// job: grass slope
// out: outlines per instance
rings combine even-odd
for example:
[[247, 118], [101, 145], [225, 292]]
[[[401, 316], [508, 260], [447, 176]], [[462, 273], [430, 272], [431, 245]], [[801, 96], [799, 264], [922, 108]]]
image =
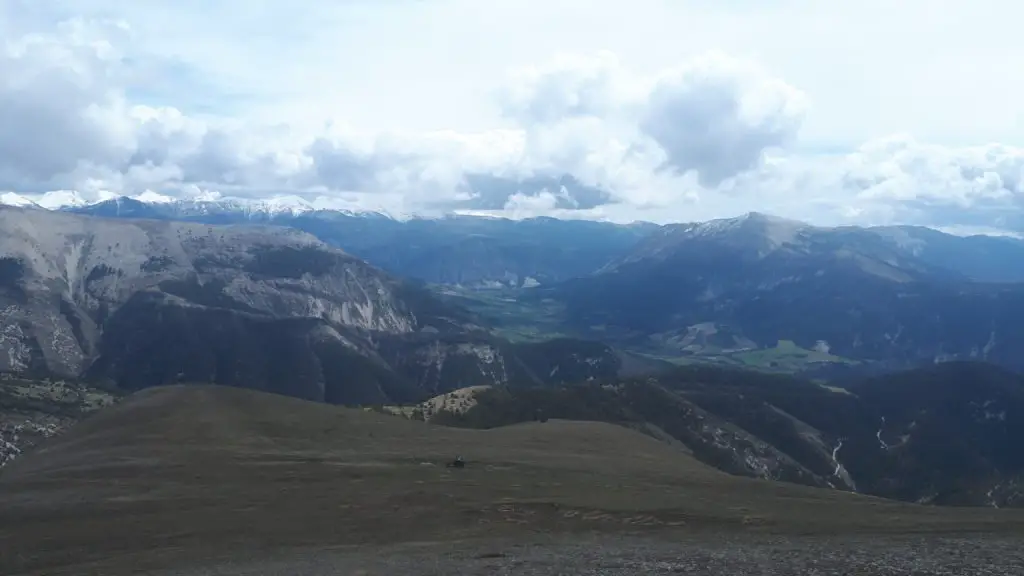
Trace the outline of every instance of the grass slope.
[[[607, 423], [552, 421], [485, 430], [445, 428], [368, 411], [341, 408], [232, 388], [175, 386], [146, 390], [92, 416], [4, 469], [0, 477], [0, 543], [0, 573], [73, 574], [92, 573], [115, 574], [309, 548], [528, 536], [598, 531], [612, 534], [720, 531], [793, 533], [1024, 531], [1024, 515], [1010, 511], [919, 507], [837, 492], [728, 476], [651, 437]], [[457, 453], [469, 462], [461, 471], [443, 465]]]

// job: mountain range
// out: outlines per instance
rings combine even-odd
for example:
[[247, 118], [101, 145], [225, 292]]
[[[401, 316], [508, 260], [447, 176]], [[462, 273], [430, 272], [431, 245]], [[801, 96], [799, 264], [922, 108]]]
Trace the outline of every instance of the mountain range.
[[[124, 197], [86, 205], [76, 203], [59, 208], [70, 212], [115, 218], [139, 218], [190, 221], [214, 224], [268, 223], [301, 229], [397, 275], [431, 283], [480, 287], [545, 285], [594, 273], [614, 262], [635, 259], [652, 250], [659, 240], [679, 239], [682, 230], [742, 232], [744, 220], [780, 220], [755, 212], [741, 217], [694, 224], [657, 225], [643, 221], [627, 225], [581, 220], [562, 220], [544, 217], [515, 220], [494, 217], [449, 215], [436, 218], [417, 217], [395, 218], [384, 213], [341, 210], [318, 210], [298, 199], [283, 198], [270, 201], [218, 200], [189, 200], [150, 202]], [[983, 282], [1024, 282], [1024, 268], [1013, 265], [1024, 261], [1024, 240], [1003, 236], [958, 236], [919, 226], [859, 227], [815, 228], [838, 233], [854, 240], [884, 247], [900, 257]]]
[[[759, 214], [734, 219], [663, 227], [596, 273], [537, 290], [524, 297], [537, 302], [560, 301], [567, 331], [579, 335], [600, 335], [604, 340], [630, 347], [647, 348], [669, 355], [713, 355], [771, 349], [783, 341], [816, 353], [823, 361], [869, 362], [900, 367], [954, 359], [985, 360], [1021, 369], [1024, 363], [1017, 351], [1024, 341], [1024, 283], [998, 282], [965, 273], [967, 266], [950, 254], [946, 261], [935, 256], [942, 248], [918, 239], [937, 235], [933, 231], [818, 227]], [[1024, 271], [1024, 261], [1011, 250], [998, 257], [1004, 268]], [[988, 238], [991, 247], [1017, 247], [1014, 242]], [[943, 241], [962, 247], [975, 240], [941, 237]]]
[[300, 199], [146, 201], [142, 199], [118, 198], [92, 204], [73, 202], [59, 210], [109, 218], [239, 225], [271, 225], [301, 230], [392, 275], [424, 284], [450, 306], [472, 309], [477, 319], [511, 340], [559, 335], [603, 342], [624, 350], [670, 359], [712, 361], [771, 368], [819, 371], [893, 369], [952, 359], [982, 359], [1020, 369], [1014, 346], [1024, 337], [1020, 323], [1012, 320], [1024, 311], [1024, 241], [1010, 237], [976, 236], [960, 237], [921, 227], [818, 227], [756, 213], [710, 222], [666, 225], [571, 221], [543, 218], [516, 220], [470, 216], [396, 219], [384, 214], [315, 209]]
[[[337, 403], [403, 402], [462, 386], [513, 382], [538, 383], [618, 373], [622, 365], [621, 357], [605, 345], [567, 340], [515, 345], [489, 333], [469, 312], [443, 303], [427, 290], [392, 276], [305, 233], [285, 227], [210, 225], [177, 221], [104, 219], [57, 212], [0, 207], [0, 371], [114, 382], [125, 390], [182, 381], [219, 382]], [[545, 348], [566, 352], [553, 360]]]
[[229, 201], [188, 201], [149, 203], [127, 198], [119, 198], [85, 206], [73, 206], [66, 209], [75, 213], [117, 218], [140, 218], [187, 221], [216, 224], [269, 223], [304, 230], [395, 275], [436, 284], [452, 284], [472, 287], [525, 286], [555, 282], [587, 274], [601, 267], [611, 258], [624, 253], [657, 226], [646, 222], [628, 226], [592, 221], [564, 221], [551, 218], [540, 218], [521, 221], [473, 216], [448, 215], [444, 217], [397, 219], [378, 212], [356, 212], [340, 210], [314, 210], [305, 204]]
[[1009, 369], [1024, 368], [1017, 352], [1024, 340], [1024, 243], [1011, 238], [958, 237], [919, 227], [824, 228], [756, 213], [703, 223], [623, 225], [542, 218], [519, 221], [468, 216], [402, 219], [341, 211], [280, 210], [241, 203], [153, 202], [123, 199], [57, 210], [0, 206], [0, 370], [26, 391], [0, 397], [18, 420], [31, 404], [39, 436], [80, 416], [82, 400], [58, 419], [38, 406], [36, 381], [58, 380], [78, 398], [117, 397], [143, 388], [176, 383], [217, 383], [335, 404], [407, 407], [457, 390], [478, 390], [467, 409], [430, 414], [433, 422], [481, 428], [546, 417], [601, 420], [637, 428], [730, 473], [937, 504], [1020, 505], [1022, 464], [1012, 448], [1024, 422], [1024, 381]]
[[[544, 217], [515, 220], [487, 216], [393, 217], [385, 213], [317, 209], [298, 198], [283, 198], [267, 201], [221, 200], [188, 200], [149, 202], [125, 197], [89, 204], [74, 202], [58, 209], [107, 217], [169, 219], [210, 223], [274, 223], [308, 232], [398, 275], [437, 284], [485, 285], [492, 283], [521, 286], [529, 278], [544, 284], [594, 273], [613, 260], [630, 258], [634, 248], [647, 252], [657, 241], [650, 237], [677, 238], [684, 229], [705, 233], [741, 228], [743, 219], [780, 219], [757, 213], [707, 222], [660, 225], [644, 221], [627, 225], [585, 220], [566, 220]], [[977, 235], [963, 238], [926, 228], [891, 225], [892, 227], [819, 229], [847, 234], [863, 233], [858, 240], [886, 246], [895, 253], [982, 282], [1024, 282], [1024, 270], [1011, 264], [1024, 260], [1024, 241], [1015, 238]], [[498, 256], [497, 262], [483, 259]], [[647, 246], [636, 246], [644, 239]]]
[[520, 341], [525, 333], [545, 339], [554, 334], [602, 342], [622, 349], [668, 359], [698, 359], [785, 369], [899, 368], [952, 359], [978, 359], [1021, 368], [1015, 346], [1024, 339], [1024, 327], [1013, 319], [1024, 313], [1024, 241], [1007, 237], [976, 236], [958, 237], [922, 227], [818, 227], [757, 213], [701, 223], [658, 225], [643, 222], [631, 225], [543, 218], [520, 220], [467, 216], [397, 219], [384, 214], [314, 209], [299, 199], [146, 201], [142, 199], [118, 198], [92, 204], [72, 203], [60, 211], [123, 220], [145, 220], [214, 225], [268, 225], [299, 230], [410, 283], [421, 282], [450, 308], [466, 308], [504, 337]]

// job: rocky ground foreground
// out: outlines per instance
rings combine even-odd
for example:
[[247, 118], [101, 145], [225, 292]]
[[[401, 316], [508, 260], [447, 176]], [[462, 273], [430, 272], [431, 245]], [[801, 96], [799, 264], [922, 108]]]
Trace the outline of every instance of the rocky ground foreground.
[[225, 562], [212, 566], [161, 572], [159, 576], [290, 576], [296, 574], [315, 576], [340, 575], [562, 575], [615, 576], [619, 575], [772, 576], [1007, 576], [1024, 574], [1024, 552], [1016, 539], [999, 537], [883, 538], [879, 537], [833, 538], [800, 537], [747, 539], [702, 537], [692, 540], [672, 541], [661, 539], [595, 537], [532, 543], [455, 544], [406, 546], [396, 548], [313, 550], [263, 561]]

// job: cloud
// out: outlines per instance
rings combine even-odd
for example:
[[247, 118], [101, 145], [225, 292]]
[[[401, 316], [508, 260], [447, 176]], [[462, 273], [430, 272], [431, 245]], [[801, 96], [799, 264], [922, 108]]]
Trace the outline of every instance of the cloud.
[[0, 46], [0, 148], [0, 188], [32, 192], [75, 187], [94, 194], [104, 189], [138, 193], [150, 188], [178, 191], [186, 184], [214, 184], [229, 187], [256, 187], [286, 175], [290, 167], [266, 147], [270, 137], [259, 142], [243, 131], [231, 129], [229, 121], [218, 124], [186, 116], [174, 107], [154, 107], [132, 103], [128, 97], [133, 66], [121, 48], [130, 47], [130, 30], [121, 22], [71, 20], [61, 23], [47, 33], [26, 34]]
[[906, 135], [876, 140], [868, 143], [846, 157], [840, 178], [844, 186], [852, 192], [857, 203], [892, 206], [894, 219], [920, 224], [944, 226], [986, 226], [1024, 232], [1024, 149], [997, 144], [958, 148], [949, 148], [922, 143]]
[[311, 184], [322, 186], [328, 190], [347, 191], [362, 191], [372, 182], [377, 158], [372, 152], [361, 152], [343, 143], [322, 137], [317, 139], [304, 150], [311, 162]]
[[[807, 105], [804, 94], [754, 65], [712, 52], [650, 77], [629, 73], [612, 53], [600, 52], [593, 56], [557, 55], [551, 63], [514, 70], [499, 97], [504, 115], [522, 125], [527, 135], [525, 155], [533, 167], [550, 170], [567, 169], [583, 176], [591, 183], [619, 190], [632, 190], [652, 182], [623, 181], [623, 175], [640, 171], [648, 176], [665, 168], [677, 176], [694, 175], [702, 188], [713, 188], [730, 178], [758, 168], [766, 152], [789, 145], [797, 136]], [[670, 203], [677, 198], [669, 197], [653, 203]]]
[[630, 79], [615, 55], [604, 50], [592, 56], [562, 53], [553, 57], [551, 61], [540, 65], [528, 66], [512, 70], [502, 90], [496, 95], [504, 115], [527, 125], [553, 123], [567, 118], [588, 116], [601, 117], [616, 113], [619, 107], [629, 102], [631, 95], [628, 90]]
[[[118, 194], [183, 197], [215, 195], [250, 198], [296, 195], [320, 206], [362, 206], [400, 211], [484, 211], [495, 214], [662, 221], [706, 219], [756, 210], [828, 224], [897, 222], [1024, 231], [1024, 149], [1007, 144], [942, 143], [913, 136], [893, 121], [862, 142], [851, 142], [841, 120], [847, 112], [868, 126], [870, 114], [856, 107], [836, 108], [835, 93], [773, 53], [785, 39], [769, 44], [755, 21], [735, 20], [757, 44], [733, 44], [734, 51], [708, 51], [718, 43], [701, 30], [717, 29], [718, 9], [689, 7], [690, 31], [673, 36], [687, 51], [651, 53], [650, 63], [622, 42], [614, 52], [580, 42], [554, 42], [547, 33], [507, 53], [478, 56], [457, 37], [437, 37], [417, 50], [385, 40], [395, 34], [412, 40], [430, 32], [415, 20], [435, 13], [512, 22], [523, 9], [501, 2], [484, 11], [460, 0], [434, 0], [429, 11], [419, 3], [313, 3], [309, 13], [286, 21], [270, 2], [257, 1], [240, 22], [225, 20], [224, 31], [210, 25], [199, 2], [173, 12], [160, 1], [127, 9], [105, 0], [43, 4], [5, 2], [0, 17], [0, 189], [34, 198], [50, 190], [74, 190], [91, 200]], [[591, 6], [594, 19], [610, 26], [622, 20], [605, 6], [566, 3], [551, 15], [564, 20]], [[634, 17], [653, 24], [671, 18], [653, 3], [637, 2]], [[811, 11], [807, 25], [830, 26], [838, 18]], [[785, 7], [780, 5], [759, 16], [780, 24]], [[344, 28], [363, 44], [332, 31], [356, 20], [365, 28]], [[551, 52], [551, 45], [583, 45], [578, 54]], [[482, 25], [466, 33], [481, 38], [501, 31]], [[227, 2], [216, 14], [227, 19], [241, 3]], [[740, 56], [763, 51], [774, 66]], [[833, 45], [822, 43], [821, 53], [841, 55]], [[495, 71], [490, 56], [503, 56]], [[850, 90], [866, 90], [851, 78]]]
[[[897, 134], [871, 140], [849, 152], [814, 155], [792, 155], [773, 159], [760, 170], [732, 180], [719, 191], [736, 201], [750, 202], [754, 206], [772, 206], [776, 212], [825, 224], [880, 224], [901, 223], [930, 226], [988, 228], [1024, 232], [1024, 149], [998, 144], [954, 148], [920, 142], [909, 136]], [[767, 203], [759, 198], [772, 191]]]
[[115, 164], [129, 146], [130, 130], [126, 128], [126, 104], [121, 94], [110, 86], [109, 73], [120, 56], [107, 38], [115, 38], [121, 31], [115, 27], [94, 27], [73, 21], [59, 25], [55, 35], [26, 35], [5, 43], [0, 52], [0, 144], [0, 186], [36, 191], [40, 186], [60, 184], [59, 176], [72, 174], [82, 166]]
[[564, 174], [558, 177], [548, 176], [534, 176], [520, 179], [484, 174], [471, 173], [464, 176], [468, 192], [467, 196], [452, 203], [449, 207], [458, 210], [503, 210], [542, 198], [544, 202], [539, 206], [547, 206], [550, 202], [551, 209], [572, 210], [595, 208], [611, 201], [611, 196], [608, 191], [583, 184], [570, 174]]
[[728, 179], [759, 166], [765, 153], [772, 149], [784, 147], [794, 141], [800, 128], [807, 105], [805, 96], [797, 89], [753, 66], [715, 52], [662, 75], [651, 92], [640, 123], [641, 131], [654, 140], [665, 152], [667, 165], [678, 173], [695, 172], [704, 187], [713, 187]]

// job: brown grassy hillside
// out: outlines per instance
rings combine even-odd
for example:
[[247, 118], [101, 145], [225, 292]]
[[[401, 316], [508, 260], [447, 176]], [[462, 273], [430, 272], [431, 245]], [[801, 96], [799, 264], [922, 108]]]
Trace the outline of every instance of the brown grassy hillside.
[[[169, 387], [147, 390], [91, 416], [2, 470], [0, 483], [0, 573], [119, 573], [151, 567], [313, 548], [417, 542], [535, 537], [539, 534], [692, 534], [724, 531], [732, 534], [1014, 532], [1024, 529], [1024, 516], [1016, 512], [976, 509], [943, 509], [901, 504], [844, 493], [728, 476], [663, 443], [631, 430], [607, 424], [551, 420], [490, 430], [452, 429], [361, 410], [346, 409], [237, 389], [213, 387]], [[466, 457], [467, 467], [458, 471], [444, 466], [456, 453]]]

